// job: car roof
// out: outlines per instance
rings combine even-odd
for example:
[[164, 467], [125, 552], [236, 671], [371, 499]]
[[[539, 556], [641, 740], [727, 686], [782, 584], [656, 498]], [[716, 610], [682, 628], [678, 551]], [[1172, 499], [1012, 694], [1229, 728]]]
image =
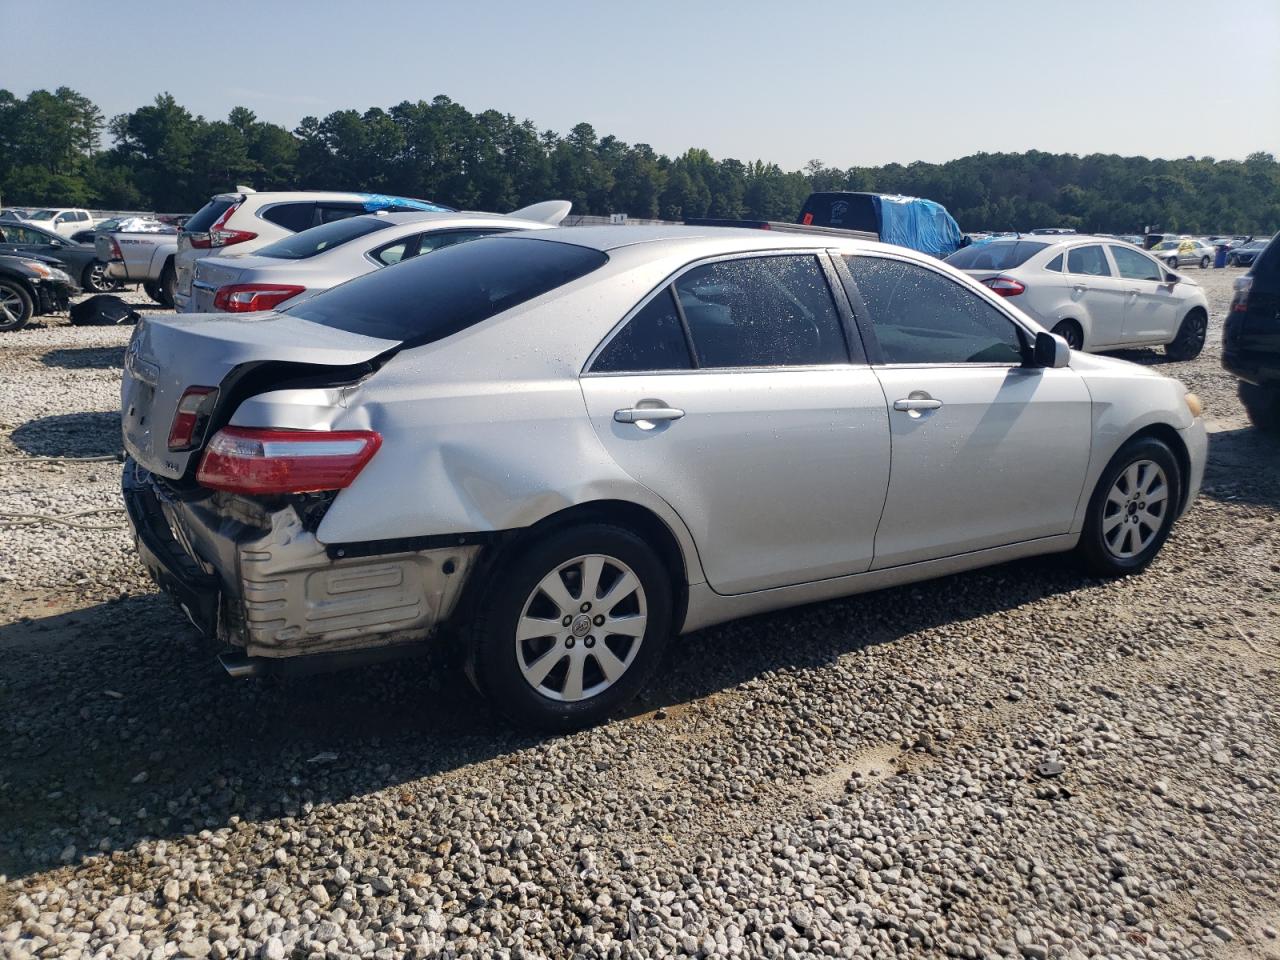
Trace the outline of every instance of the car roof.
[[699, 255], [753, 250], [828, 247], [845, 247], [852, 243], [860, 247], [890, 249], [900, 251], [904, 249], [861, 239], [853, 236], [846, 238], [824, 232], [786, 232], [762, 229], [727, 227], [670, 225], [626, 226], [622, 225], [559, 227], [530, 234], [540, 240], [563, 242], [604, 252], [645, 244], [673, 244], [702, 248], [697, 251]]
[[543, 225], [539, 221], [486, 212], [459, 211], [453, 212], [407, 211], [403, 212], [373, 212], [359, 215], [360, 218], [374, 219], [396, 225], [430, 223], [434, 221], [467, 222], [490, 222], [511, 224], [518, 227], [535, 227]]

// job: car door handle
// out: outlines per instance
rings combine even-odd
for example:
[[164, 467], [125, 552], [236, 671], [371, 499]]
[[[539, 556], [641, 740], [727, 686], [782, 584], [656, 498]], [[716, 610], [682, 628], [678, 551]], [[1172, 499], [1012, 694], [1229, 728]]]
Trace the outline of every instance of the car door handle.
[[685, 411], [680, 408], [665, 407], [643, 407], [627, 408], [616, 410], [613, 417], [614, 421], [620, 423], [633, 423], [677, 420], [685, 416]]
[[903, 411], [907, 412], [933, 410], [940, 408], [943, 404], [940, 400], [929, 398], [910, 397], [894, 401], [893, 407], [897, 411]]
[[1089, 289], [1087, 285], [1078, 283], [1073, 285], [1073, 290], [1079, 293], [1087, 292], [1088, 288]]

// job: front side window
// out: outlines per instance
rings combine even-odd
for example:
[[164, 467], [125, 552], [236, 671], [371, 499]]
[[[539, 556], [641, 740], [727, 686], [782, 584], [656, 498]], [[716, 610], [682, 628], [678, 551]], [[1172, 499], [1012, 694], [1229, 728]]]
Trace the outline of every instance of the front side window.
[[738, 258], [693, 268], [677, 279], [675, 289], [691, 335], [698, 367], [713, 368], [820, 365], [850, 362], [841, 324], [827, 280], [817, 258], [811, 254]]
[[1101, 244], [1072, 248], [1068, 253], [1067, 264], [1068, 272], [1072, 274], [1095, 276], [1111, 276], [1111, 271]]
[[844, 257], [863, 301], [886, 364], [953, 364], [960, 363], [1019, 364], [1023, 362], [1023, 340], [1016, 325], [991, 304], [953, 280], [923, 266], [899, 260], [864, 256]]
[[1132, 249], [1113, 245], [1109, 248], [1115, 261], [1120, 277], [1127, 279], [1163, 281], [1163, 271], [1152, 259]]
[[641, 372], [692, 369], [692, 360], [671, 287], [666, 287], [650, 300], [609, 342], [599, 354], [592, 366], [592, 372]]

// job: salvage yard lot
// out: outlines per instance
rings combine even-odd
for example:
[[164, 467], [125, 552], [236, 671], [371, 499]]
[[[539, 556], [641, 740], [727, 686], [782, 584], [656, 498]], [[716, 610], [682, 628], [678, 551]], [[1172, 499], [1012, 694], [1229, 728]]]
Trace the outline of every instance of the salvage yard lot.
[[0, 557], [0, 957], [164, 954], [167, 941], [183, 956], [423, 956], [501, 953], [547, 957], [691, 955], [1280, 957], [1280, 717], [1280, 443], [1249, 428], [1218, 355], [1233, 271], [1190, 272], [1207, 290], [1212, 311], [1208, 345], [1198, 361], [1167, 365], [1157, 350], [1124, 355], [1176, 375], [1204, 400], [1212, 438], [1204, 492], [1148, 573], [1126, 581], [1096, 582], [1055, 556], [741, 621], [677, 642], [659, 681], [630, 713], [600, 728], [566, 737], [520, 737], [496, 720], [456, 673], [417, 661], [303, 680], [231, 682], [179, 612], [151, 586], [133, 557], [120, 512], [84, 514], [70, 526], [31, 522], [31, 517], [117, 507], [119, 464], [59, 458], [108, 456], [118, 449], [117, 390], [127, 329], [39, 327], [0, 339], [0, 515]]

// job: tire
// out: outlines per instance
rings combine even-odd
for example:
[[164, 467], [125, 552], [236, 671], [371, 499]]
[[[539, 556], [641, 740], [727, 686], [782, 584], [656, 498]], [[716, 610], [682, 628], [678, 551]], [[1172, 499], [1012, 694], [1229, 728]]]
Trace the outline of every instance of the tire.
[[[638, 693], [660, 661], [672, 633], [672, 585], [664, 564], [644, 540], [627, 529], [603, 523], [591, 523], [552, 532], [499, 565], [491, 574], [479, 601], [468, 652], [468, 673], [483, 696], [519, 726], [551, 731], [567, 731], [597, 724]], [[606, 610], [593, 591], [581, 587], [584, 578], [596, 579], [606, 599], [615, 588], [623, 591]], [[614, 623], [630, 630], [641, 629], [639, 636], [608, 632], [606, 616], [620, 610]], [[609, 663], [618, 674], [611, 679], [605, 671]], [[516, 632], [524, 624], [524, 637]]]
[[1168, 358], [1175, 361], [1188, 361], [1197, 358], [1203, 349], [1207, 334], [1207, 318], [1203, 310], [1194, 307], [1183, 319], [1174, 340], [1165, 346], [1165, 353]]
[[1264, 432], [1280, 435], [1280, 385], [1262, 386], [1240, 381], [1238, 389], [1238, 395], [1253, 425]]
[[173, 309], [175, 305], [176, 281], [176, 273], [173, 263], [168, 263], [162, 270], [159, 280], [159, 296], [157, 300], [161, 305], [169, 309]]
[[1084, 527], [1075, 553], [1093, 574], [1105, 577], [1125, 576], [1142, 571], [1150, 564], [1166, 540], [1180, 507], [1183, 481], [1177, 458], [1164, 441], [1148, 436], [1134, 439], [1125, 444], [1105, 468], [1089, 501]]
[[163, 304], [161, 290], [157, 282], [151, 281], [144, 281], [143, 286], [144, 292], [155, 302], [159, 304]]
[[35, 307], [34, 302], [29, 294], [20, 283], [10, 280], [0, 279], [0, 304], [6, 309], [0, 310], [0, 331], [15, 331], [25, 326], [33, 316]]
[[1166, 260], [1167, 265], [1171, 268], [1176, 270], [1178, 268], [1179, 264], [1178, 258], [1176, 257], [1171, 257]]
[[1199, 268], [1202, 270], [1209, 269], [1211, 262], [1211, 258], [1208, 256], [1202, 256], [1199, 262]]
[[99, 260], [86, 265], [81, 277], [81, 286], [87, 291], [94, 293], [108, 293], [118, 290], [121, 286], [120, 282], [109, 278], [105, 275], [106, 265]]
[[1066, 340], [1071, 350], [1083, 350], [1083, 330], [1076, 320], [1066, 319], [1061, 321], [1052, 328], [1052, 332]]

